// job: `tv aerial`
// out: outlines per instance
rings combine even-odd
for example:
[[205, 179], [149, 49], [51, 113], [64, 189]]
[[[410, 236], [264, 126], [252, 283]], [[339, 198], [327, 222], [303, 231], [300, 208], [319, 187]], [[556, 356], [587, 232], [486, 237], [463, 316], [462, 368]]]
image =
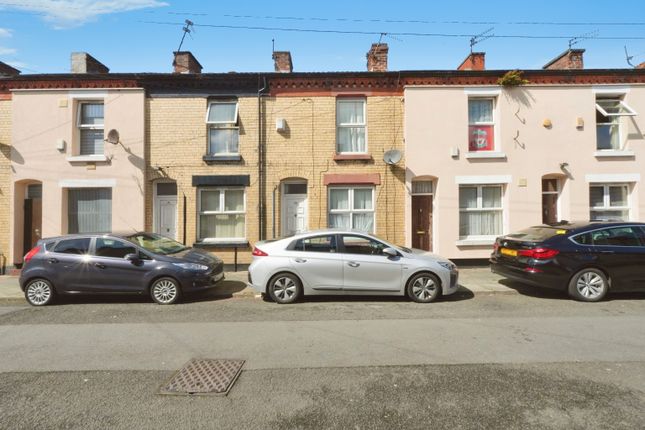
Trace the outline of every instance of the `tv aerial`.
[[383, 160], [386, 164], [390, 165], [394, 165], [396, 164], [401, 160], [402, 156], [402, 152], [399, 150], [395, 149], [391, 149], [391, 150], [386, 151], [383, 156]]
[[473, 49], [475, 45], [495, 36], [492, 32], [494, 29], [494, 27], [491, 27], [483, 32], [476, 35], [470, 38], [470, 49], [471, 53], [473, 53]]

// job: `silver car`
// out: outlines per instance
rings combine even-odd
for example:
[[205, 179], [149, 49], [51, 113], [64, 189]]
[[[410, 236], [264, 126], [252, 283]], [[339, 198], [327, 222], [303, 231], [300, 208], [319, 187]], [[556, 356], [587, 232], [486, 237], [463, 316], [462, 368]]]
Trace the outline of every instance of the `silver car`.
[[428, 252], [396, 246], [372, 235], [353, 231], [323, 230], [275, 240], [257, 242], [253, 251], [253, 260], [249, 268], [249, 284], [258, 292], [269, 295], [272, 300], [280, 304], [291, 303], [306, 295], [344, 294], [351, 295], [406, 295], [417, 303], [430, 303], [439, 296], [453, 294], [458, 289], [458, 269], [453, 262]]

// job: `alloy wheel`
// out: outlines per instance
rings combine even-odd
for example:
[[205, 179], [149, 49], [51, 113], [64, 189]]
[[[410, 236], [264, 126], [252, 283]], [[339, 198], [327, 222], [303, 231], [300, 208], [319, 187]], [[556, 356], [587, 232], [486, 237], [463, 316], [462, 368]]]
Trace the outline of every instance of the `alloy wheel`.
[[177, 285], [172, 280], [168, 279], [161, 279], [155, 283], [152, 289], [152, 293], [153, 297], [157, 303], [164, 304], [170, 304], [174, 302], [177, 298], [179, 293]]
[[274, 295], [279, 301], [284, 302], [288, 302], [294, 300], [294, 297], [297, 293], [297, 285], [293, 279], [287, 276], [283, 276], [277, 278], [273, 283], [272, 287]]
[[437, 287], [433, 279], [427, 276], [423, 276], [418, 278], [413, 282], [412, 287], [412, 293], [419, 301], [424, 302], [429, 300], [435, 293]]
[[44, 305], [48, 303], [52, 297], [53, 293], [51, 286], [43, 280], [36, 280], [29, 284], [26, 290], [27, 299], [31, 304], [36, 306], [40, 306]]
[[599, 297], [603, 294], [606, 287], [604, 279], [596, 273], [592, 272], [586, 272], [578, 277], [576, 284], [576, 288], [580, 295], [588, 299], [595, 299]]

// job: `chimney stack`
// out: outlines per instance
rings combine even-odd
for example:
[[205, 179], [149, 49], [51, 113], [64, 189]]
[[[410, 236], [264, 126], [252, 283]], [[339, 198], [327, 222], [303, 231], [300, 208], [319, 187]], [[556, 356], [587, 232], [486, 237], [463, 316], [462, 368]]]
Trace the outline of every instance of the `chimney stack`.
[[367, 68], [368, 72], [386, 72], [388, 68], [387, 66], [388, 60], [388, 53], [389, 49], [387, 43], [373, 43], [370, 49], [366, 55], [367, 59]]
[[109, 73], [109, 68], [97, 60], [89, 54], [85, 52], [73, 52], [71, 55], [71, 73], [78, 74], [104, 74]]
[[645, 69], [645, 62], [643, 62], [641, 63], [635, 67], [638, 69]]
[[485, 70], [485, 52], [471, 52], [463, 61], [458, 67], [457, 70], [464, 71], [478, 71]]
[[274, 66], [275, 72], [282, 73], [291, 73], [293, 70], [292, 58], [289, 51], [274, 51], [272, 57], [274, 61]]
[[173, 72], [180, 74], [200, 74], [202, 70], [202, 66], [201, 65], [190, 51], [175, 51], [174, 54], [173, 68], [174, 68]]
[[550, 70], [579, 69], [584, 69], [583, 57], [584, 49], [569, 49], [564, 52], [544, 66], [543, 65], [543, 69]]
[[21, 71], [5, 63], [0, 61], [0, 78], [5, 78], [18, 76], [21, 72]]

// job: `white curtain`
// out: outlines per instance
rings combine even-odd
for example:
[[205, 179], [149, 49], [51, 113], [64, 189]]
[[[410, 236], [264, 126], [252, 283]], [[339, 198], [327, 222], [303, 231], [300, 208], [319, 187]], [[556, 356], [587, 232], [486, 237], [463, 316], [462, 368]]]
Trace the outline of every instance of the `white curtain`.
[[200, 212], [215, 211], [220, 211], [220, 190], [202, 190], [201, 193], [201, 201]]
[[209, 154], [239, 154], [239, 129], [235, 128], [220, 128], [212, 127], [209, 132]]
[[373, 232], [374, 217], [374, 213], [353, 213], [353, 223], [352, 228], [356, 230], [367, 232]]
[[460, 236], [496, 236], [502, 234], [502, 210], [492, 210], [490, 211], [462, 211], [460, 214]]
[[200, 239], [213, 238], [241, 238], [245, 237], [244, 229], [245, 221], [245, 214], [209, 214], [207, 215], [200, 215]]
[[224, 211], [244, 211], [244, 190], [225, 190], [225, 196]]
[[349, 209], [349, 189], [330, 189], [330, 210], [345, 210]]
[[493, 122], [493, 101], [490, 99], [470, 99], [468, 103], [469, 123]]
[[338, 104], [338, 152], [365, 152], [365, 134], [364, 101], [339, 101]]
[[369, 210], [373, 209], [372, 198], [372, 189], [355, 189], [353, 195], [354, 199], [353, 200], [353, 205], [354, 209], [364, 209]]
[[237, 123], [236, 113], [237, 107], [237, 102], [231, 102], [229, 103], [214, 103], [210, 104], [209, 108], [208, 117], [208, 122], [223, 123]]
[[346, 214], [329, 214], [329, 228], [350, 229], [350, 216], [347, 212]]

